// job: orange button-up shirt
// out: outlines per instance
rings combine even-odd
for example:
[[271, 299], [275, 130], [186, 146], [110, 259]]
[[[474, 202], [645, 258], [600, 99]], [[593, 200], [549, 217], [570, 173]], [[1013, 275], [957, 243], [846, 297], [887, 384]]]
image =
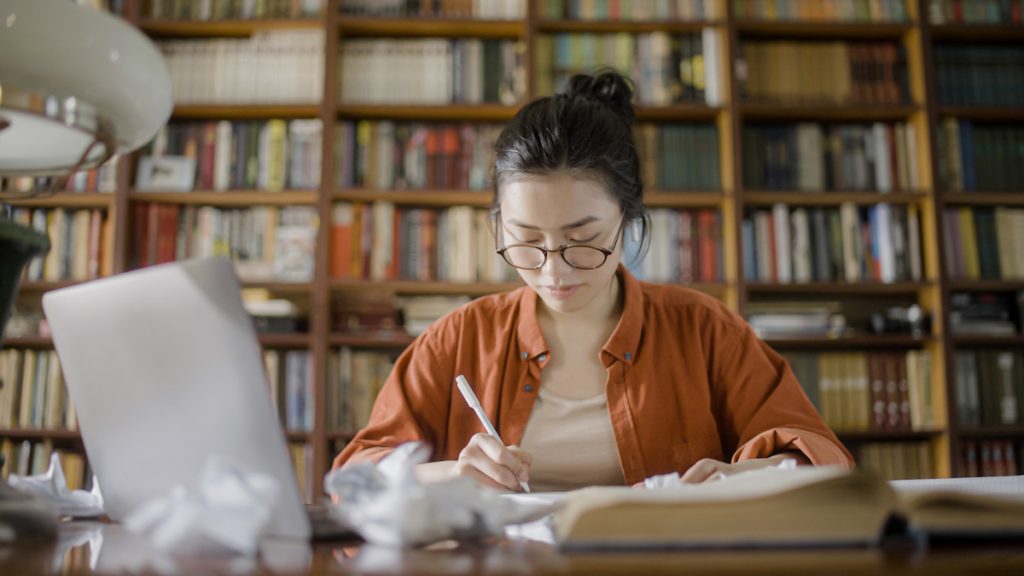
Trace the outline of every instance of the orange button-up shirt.
[[[607, 371], [606, 395], [623, 475], [628, 486], [654, 474], [683, 472], [702, 458], [737, 461], [793, 450], [801, 451], [814, 464], [852, 465], [852, 458], [816, 412], [785, 360], [757, 337], [747, 323], [716, 299], [685, 287], [642, 283], [620, 266], [624, 302], [621, 319], [598, 356]], [[334, 468], [355, 461], [377, 461], [402, 442], [423, 441], [434, 447], [433, 460], [455, 460], [473, 435], [484, 429], [458, 391], [453, 379], [460, 373], [466, 376], [505, 444], [519, 445], [536, 399], [549, 352], [536, 318], [538, 296], [530, 287], [522, 287], [512, 292], [477, 299], [435, 322], [403, 352], [379, 393], [368, 423], [334, 460]]]

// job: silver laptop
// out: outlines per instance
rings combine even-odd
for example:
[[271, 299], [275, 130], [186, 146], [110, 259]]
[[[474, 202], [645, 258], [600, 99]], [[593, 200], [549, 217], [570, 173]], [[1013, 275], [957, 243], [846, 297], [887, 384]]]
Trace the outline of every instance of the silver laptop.
[[206, 459], [214, 454], [243, 469], [271, 475], [282, 488], [267, 532], [273, 536], [309, 538], [311, 529], [289, 458], [285, 438], [269, 396], [260, 348], [251, 319], [242, 306], [239, 284], [230, 259], [214, 258], [162, 265], [49, 292], [42, 301], [78, 420], [89, 463], [99, 479], [108, 515], [118, 521], [149, 499], [165, 496], [176, 485], [194, 487]]

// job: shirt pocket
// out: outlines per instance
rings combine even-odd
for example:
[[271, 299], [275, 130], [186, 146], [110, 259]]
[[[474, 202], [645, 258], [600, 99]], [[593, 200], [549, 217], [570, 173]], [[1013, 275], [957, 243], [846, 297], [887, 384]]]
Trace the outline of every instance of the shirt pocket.
[[673, 457], [676, 469], [681, 475], [698, 461], [704, 458], [709, 458], [721, 461], [726, 461], [723, 456], [720, 437], [716, 432], [702, 435], [686, 437], [674, 444], [673, 449]]

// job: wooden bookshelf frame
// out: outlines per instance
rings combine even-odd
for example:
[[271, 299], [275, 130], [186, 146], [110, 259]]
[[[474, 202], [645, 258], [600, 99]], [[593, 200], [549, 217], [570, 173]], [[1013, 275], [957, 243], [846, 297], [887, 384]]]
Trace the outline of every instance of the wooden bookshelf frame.
[[[1024, 43], [1024, 26], [932, 25], [927, 21], [927, 0], [907, 0], [907, 23], [777, 22], [735, 18], [730, 0], [716, 0], [722, 19], [709, 21], [592, 22], [540, 19], [537, 1], [529, 0], [526, 17], [512, 22], [433, 18], [382, 19], [345, 16], [337, 11], [338, 0], [328, 0], [325, 14], [320, 19], [198, 22], [140, 20], [135, 0], [129, 0], [129, 20], [154, 38], [239, 38], [270, 30], [319, 29], [325, 33], [324, 90], [321, 101], [296, 105], [191, 103], [174, 107], [174, 120], [250, 120], [319, 118], [327, 134], [336, 121], [348, 119], [380, 119], [449, 122], [508, 122], [523, 103], [537, 97], [535, 73], [537, 36], [558, 33], [693, 33], [709, 28], [721, 35], [723, 98], [721, 106], [692, 104], [637, 108], [638, 122], [714, 122], [718, 128], [721, 191], [648, 191], [645, 202], [652, 208], [720, 209], [723, 215], [724, 282], [693, 286], [720, 299], [741, 314], [750, 300], [766, 296], [904, 296], [916, 299], [935, 316], [935, 334], [924, 338], [866, 335], [835, 339], [769, 339], [778, 349], [831, 350], [927, 349], [933, 355], [937, 429], [902, 433], [839, 433], [851, 445], [880, 441], [929, 441], [941, 476], [960, 474], [955, 464], [964, 439], [1024, 436], [1024, 428], [974, 429], [957, 426], [953, 358], [957, 347], [1022, 347], [1024, 337], [954, 336], [947, 327], [951, 291], [1024, 291], [1024, 281], [969, 281], [951, 278], [941, 253], [942, 212], [946, 206], [1024, 206], [1024, 192], [940, 193], [938, 189], [936, 126], [946, 116], [993, 122], [1024, 122], [1024, 107], [951, 107], [937, 104], [932, 50], [935, 42]], [[288, 432], [288, 440], [312, 445], [314, 491], [319, 495], [335, 443], [350, 440], [352, 433], [327, 429], [325, 405], [328, 356], [340, 346], [397, 351], [411, 343], [411, 336], [346, 335], [330, 330], [332, 302], [351, 293], [448, 294], [478, 296], [517, 288], [520, 284], [343, 281], [329, 278], [329, 225], [332, 206], [339, 201], [360, 202], [388, 201], [400, 205], [490, 207], [491, 191], [339, 189], [333, 185], [334, 138], [322, 138], [321, 184], [317, 190], [270, 192], [246, 190], [152, 193], [132, 189], [133, 156], [119, 163], [115, 194], [68, 194], [11, 202], [23, 206], [107, 209], [114, 226], [113, 240], [107, 247], [116, 273], [127, 269], [133, 203], [150, 201], [169, 204], [238, 207], [256, 205], [316, 207], [320, 219], [314, 279], [306, 283], [246, 283], [310, 302], [310, 332], [305, 334], [261, 335], [261, 344], [274, 349], [309, 349], [313, 357], [315, 416], [311, 432]], [[763, 207], [778, 203], [809, 206], [835, 206], [848, 201], [862, 207], [880, 202], [915, 205], [920, 209], [925, 276], [920, 282], [775, 284], [744, 281], [740, 227], [747, 207]], [[341, 103], [337, 94], [338, 52], [342, 39], [370, 37], [518, 38], [526, 47], [527, 95], [519, 105], [394, 105]], [[820, 193], [744, 189], [742, 169], [742, 129], [746, 122], [909, 122], [919, 134], [916, 164], [922, 189], [899, 193], [829, 191]], [[906, 51], [912, 104], [884, 106], [741, 102], [736, 65], [742, 42], [747, 39], [888, 40], [901, 42]], [[0, 430], [0, 438], [81, 442], [77, 432], [45, 430]], [[8, 338], [6, 347], [42, 349], [53, 347], [49, 338]], [[35, 298], [47, 290], [75, 284], [36, 282], [22, 285], [22, 297]]]

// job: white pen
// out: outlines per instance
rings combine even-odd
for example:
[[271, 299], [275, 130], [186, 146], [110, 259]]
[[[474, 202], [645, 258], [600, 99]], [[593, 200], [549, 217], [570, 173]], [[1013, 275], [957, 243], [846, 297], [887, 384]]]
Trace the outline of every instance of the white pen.
[[[503, 446], [505, 445], [498, 433], [483, 410], [481, 404], [464, 376], [460, 374], [456, 378], [457, 387], [471, 409], [475, 412], [488, 434], [500, 442]], [[530, 488], [526, 482], [519, 480], [520, 486], [525, 493], [531, 493]]]

